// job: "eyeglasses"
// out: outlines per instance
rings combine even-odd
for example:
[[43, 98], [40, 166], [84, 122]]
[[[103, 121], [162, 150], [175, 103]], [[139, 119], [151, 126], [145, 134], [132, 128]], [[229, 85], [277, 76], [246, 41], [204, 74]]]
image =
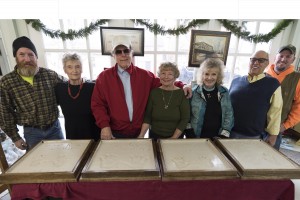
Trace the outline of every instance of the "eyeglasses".
[[121, 53], [128, 54], [129, 54], [131, 50], [129, 49], [126, 49], [122, 50], [115, 50], [115, 54], [118, 55], [123, 54]]
[[263, 62], [268, 61], [268, 59], [262, 58], [250, 58], [250, 62], [252, 63], [256, 63], [254, 62], [258, 61], [258, 63], [265, 63]]

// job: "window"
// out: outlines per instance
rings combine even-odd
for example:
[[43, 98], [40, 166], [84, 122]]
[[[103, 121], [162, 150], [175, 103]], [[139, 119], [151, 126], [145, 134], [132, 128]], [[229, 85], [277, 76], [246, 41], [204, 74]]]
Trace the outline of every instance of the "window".
[[[188, 58], [190, 43], [190, 30], [187, 34], [178, 36], [171, 36], [167, 35], [163, 36], [159, 35], [156, 36], [141, 25], [137, 27], [145, 28], [145, 45], [146, 43], [145, 53], [145, 57], [136, 58], [136, 64], [140, 67], [147, 69], [156, 73], [158, 67], [161, 62], [169, 61], [177, 63], [181, 73], [180, 79], [185, 82], [189, 82], [195, 75], [197, 68], [188, 67]], [[248, 69], [249, 59], [254, 52], [258, 50], [264, 50], [269, 52], [272, 43], [259, 43], [257, 44], [237, 38], [233, 33], [231, 36], [229, 51], [225, 71], [224, 85], [229, 87], [231, 82], [234, 77], [248, 74]], [[277, 21], [273, 20], [266, 21], [260, 20], [240, 20], [235, 22], [240, 26], [243, 26], [243, 30], [249, 31], [252, 34], [264, 34], [270, 32], [275, 25]], [[188, 22], [185, 20], [152, 20], [151, 23], [158, 23], [166, 28], [175, 28]], [[228, 31], [223, 27], [215, 27], [214, 30], [219, 31]], [[197, 29], [202, 29], [207, 30], [206, 23]]]
[[[106, 67], [111, 66], [111, 60], [110, 56], [102, 56], [101, 51], [100, 30], [97, 30], [90, 35], [86, 38], [81, 38], [73, 40], [68, 40], [64, 41], [61, 39], [53, 39], [50, 37], [43, 34], [43, 38], [45, 51], [45, 57], [46, 63], [49, 68], [54, 70], [58, 72], [59, 74], [64, 75], [63, 67], [62, 62], [62, 56], [67, 52], [77, 52], [81, 56], [83, 67], [83, 77], [89, 79], [96, 79], [99, 73]], [[40, 19], [49, 29], [58, 30], [62, 30], [66, 32], [69, 29], [78, 30], [83, 28], [95, 20], [62, 20]]]
[[[138, 56], [134, 58], [135, 65], [150, 71], [156, 74], [159, 66], [161, 62], [169, 61], [177, 63], [181, 73], [180, 80], [187, 83], [194, 79], [196, 72], [198, 68], [188, 67], [188, 62], [191, 32], [190, 31], [186, 34], [177, 36], [169, 35], [155, 35], [145, 27], [137, 25], [134, 27], [145, 28], [145, 55], [142, 57]], [[48, 36], [43, 35], [45, 50], [46, 63], [49, 68], [53, 69], [59, 73], [64, 74], [61, 61], [64, 53], [70, 51], [76, 51], [81, 55], [83, 63], [83, 77], [90, 79], [96, 79], [99, 73], [106, 67], [111, 66], [111, 56], [102, 56], [101, 52], [100, 31], [98, 30], [86, 38], [82, 38], [70, 41], [70, 40], [63, 41], [60, 39], [53, 39]], [[231, 82], [234, 77], [238, 76], [247, 75], [248, 69], [249, 59], [254, 52], [258, 50], [264, 50], [269, 52], [272, 42], [255, 44], [251, 42], [238, 38], [232, 33], [225, 72], [224, 86], [229, 87]], [[249, 31], [252, 34], [264, 34], [270, 32], [277, 22], [276, 20], [236, 20], [235, 22], [245, 30]], [[88, 25], [92, 20], [60, 20], [42, 19], [41, 21], [49, 28], [55, 30], [62, 30], [66, 32], [69, 29], [78, 30]], [[166, 29], [171, 28], [175, 28], [181, 25], [186, 25], [190, 20], [168, 19], [157, 19], [149, 21], [152, 23], [158, 23]], [[228, 31], [214, 20], [210, 20], [210, 22], [202, 25], [196, 29], [222, 31]]]
[[[254, 52], [258, 50], [263, 50], [269, 52], [272, 42], [266, 43], [258, 43], [256, 44], [236, 37], [235, 35], [231, 34], [231, 38], [230, 43], [228, 55], [225, 71], [224, 85], [229, 87], [231, 82], [234, 77], [240, 76], [247, 75], [248, 69], [249, 59]], [[251, 35], [261, 33], [259, 34], [264, 34], [270, 32], [275, 26], [277, 21], [273, 20], [274, 21], [268, 21], [258, 20], [254, 21], [246, 20], [240, 20], [235, 22], [242, 27], [244, 31], [249, 31]], [[221, 27], [220, 31], [228, 31], [223, 27]]]
[[[140, 67], [151, 71], [156, 74], [158, 70], [160, 63], [169, 61], [170, 62], [176, 62], [181, 73], [179, 80], [182, 80], [183, 82], [190, 83], [193, 79], [194, 68], [188, 68], [188, 60], [190, 40], [190, 30], [187, 34], [178, 36], [168, 35], [155, 35], [151, 32], [144, 26], [134, 26], [145, 29], [145, 57], [135, 57], [135, 64]], [[170, 20], [150, 20], [151, 23], [157, 23], [161, 25], [166, 29], [171, 28], [175, 28], [180, 25], [184, 25], [189, 22], [186, 20]]]

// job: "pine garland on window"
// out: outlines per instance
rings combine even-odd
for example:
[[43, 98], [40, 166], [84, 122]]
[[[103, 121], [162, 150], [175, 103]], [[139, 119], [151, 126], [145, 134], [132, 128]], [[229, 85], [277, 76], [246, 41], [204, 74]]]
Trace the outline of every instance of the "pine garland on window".
[[234, 21], [224, 20], [218, 20], [226, 29], [231, 31], [234, 35], [243, 39], [251, 42], [256, 43], [268, 42], [275, 37], [282, 31], [291, 23], [295, 20], [281, 20], [270, 32], [266, 34], [262, 34], [250, 35], [250, 32], [248, 31], [242, 31], [242, 27], [238, 27]]
[[108, 22], [110, 20], [106, 19], [102, 19], [98, 20], [95, 22], [90, 23], [89, 26], [88, 26], [77, 31], [75, 30], [69, 29], [67, 33], [64, 32], [60, 30], [53, 30], [49, 29], [39, 20], [32, 20], [29, 19], [25, 20], [27, 24], [31, 24], [31, 25], [35, 30], [39, 31], [43, 31], [44, 34], [51, 37], [52, 38], [60, 38], [63, 40], [68, 40], [66, 39], [73, 40], [79, 38], [85, 37], [89, 35], [94, 31], [99, 29], [100, 26]]
[[[282, 20], [268, 33], [266, 34], [260, 34], [250, 35], [250, 32], [246, 30], [243, 30], [243, 27], [237, 25], [236, 21], [227, 20], [223, 19], [216, 20], [223, 25], [226, 29], [236, 36], [251, 42], [256, 43], [268, 42], [275, 37], [295, 20], [288, 19]], [[31, 25], [35, 30], [39, 31], [43, 31], [45, 35], [49, 36], [52, 38], [60, 38], [63, 40], [73, 40], [77, 38], [87, 37], [89, 35], [94, 31], [99, 29], [101, 25], [109, 22], [109, 19], [100, 19], [95, 22], [90, 23], [88, 26], [77, 31], [75, 30], [69, 29], [67, 33], [60, 30], [53, 30], [49, 29], [39, 20], [25, 19], [26, 23]], [[148, 22], [151, 20], [143, 19], [132, 19], [133, 22], [140, 25], [144, 25], [148, 30], [152, 32], [156, 35], [179, 35], [186, 34], [190, 29], [195, 28], [210, 21], [211, 20], [205, 19], [193, 19], [186, 25], [181, 25], [177, 28], [165, 29], [165, 27], [159, 24]]]

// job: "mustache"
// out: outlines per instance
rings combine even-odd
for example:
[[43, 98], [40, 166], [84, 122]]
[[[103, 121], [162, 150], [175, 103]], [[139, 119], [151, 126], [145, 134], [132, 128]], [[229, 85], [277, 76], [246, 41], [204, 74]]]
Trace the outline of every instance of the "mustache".
[[29, 65], [34, 66], [34, 63], [30, 61], [29, 62], [25, 62], [21, 64], [23, 65]]

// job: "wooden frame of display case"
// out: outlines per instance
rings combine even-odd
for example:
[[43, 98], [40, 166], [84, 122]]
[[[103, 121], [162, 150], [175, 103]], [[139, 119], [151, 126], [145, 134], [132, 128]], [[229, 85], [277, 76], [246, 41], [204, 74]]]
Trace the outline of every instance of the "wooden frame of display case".
[[84, 165], [87, 160], [94, 142], [91, 140], [48, 140], [46, 141], [42, 141], [35, 146], [22, 157], [11, 166], [4, 173], [0, 175], [2, 183], [8, 184], [25, 183], [39, 183], [76, 182]]
[[[116, 181], [139, 180], [160, 180], [160, 172], [158, 163], [157, 158], [157, 154], [156, 149], [154, 143], [151, 139], [116, 139], [114, 140], [103, 140], [99, 141], [92, 154], [86, 164], [82, 172], [81, 176], [80, 181]], [[138, 165], [143, 158], [146, 164], [149, 164], [145, 167], [139, 167]]]
[[[168, 139], [159, 139], [158, 142], [158, 147], [159, 151], [162, 175], [162, 180], [184, 180], [219, 179], [229, 179], [239, 178], [237, 170], [230, 162], [215, 146], [209, 139], [182, 139], [178, 140]], [[215, 165], [210, 164], [216, 162], [218, 163]], [[172, 149], [173, 147], [175, 151], [166, 149]], [[176, 153], [175, 150], [175, 146], [176, 148]]]
[[242, 179], [300, 179], [300, 166], [294, 162], [262, 140], [258, 139], [217, 139], [216, 144], [221, 150], [235, 166], [237, 168]]

